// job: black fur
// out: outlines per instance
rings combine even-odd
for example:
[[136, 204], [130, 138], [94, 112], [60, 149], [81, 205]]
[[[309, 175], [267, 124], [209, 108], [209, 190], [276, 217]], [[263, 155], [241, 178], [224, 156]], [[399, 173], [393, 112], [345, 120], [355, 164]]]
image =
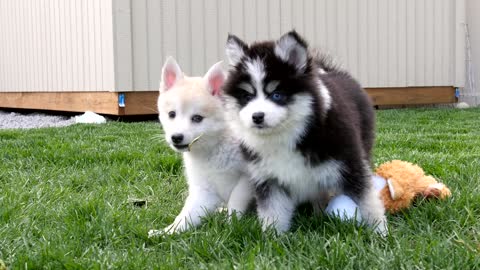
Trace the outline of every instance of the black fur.
[[250, 149], [245, 145], [242, 142], [240, 145], [240, 149], [243, 157], [244, 159], [250, 162], [254, 162], [259, 160], [259, 155]]
[[291, 196], [290, 190], [286, 187], [282, 185], [279, 184], [278, 179], [274, 178], [271, 178], [261, 182], [256, 182], [255, 187], [255, 200], [257, 201], [257, 205], [262, 206], [262, 203], [266, 201], [269, 197], [269, 196], [273, 189], [277, 189], [289, 197]]
[[[280, 81], [279, 87], [287, 97], [285, 106], [292, 102], [294, 96], [300, 93], [306, 93], [313, 98], [312, 109], [313, 113], [308, 120], [307, 133], [297, 141], [296, 148], [303, 156], [306, 162], [313, 167], [327, 160], [333, 159], [341, 161], [343, 165], [341, 184], [344, 192], [358, 202], [359, 197], [363, 195], [370, 183], [368, 163], [371, 159], [371, 153], [374, 142], [374, 127], [375, 117], [372, 103], [366, 93], [351, 75], [335, 66], [329, 57], [319, 54], [308, 53], [308, 58], [305, 67], [301, 70], [277, 57], [274, 52], [275, 42], [268, 41], [253, 44], [248, 46], [243, 43], [244, 59], [262, 59], [265, 66], [266, 77], [264, 81], [264, 85], [273, 80]], [[242, 96], [246, 92], [238, 88], [239, 83], [251, 81], [244, 61], [240, 61], [230, 72], [224, 87], [225, 94], [234, 98], [241, 109], [249, 102]], [[322, 115], [322, 98], [319, 92], [317, 82], [319, 78], [329, 91], [332, 100], [331, 107], [326, 115]], [[308, 47], [307, 43], [294, 31], [289, 33], [301, 46]], [[257, 197], [263, 198], [268, 190], [268, 186], [263, 183], [257, 190]], [[327, 72], [321, 75], [318, 71], [320, 67]]]

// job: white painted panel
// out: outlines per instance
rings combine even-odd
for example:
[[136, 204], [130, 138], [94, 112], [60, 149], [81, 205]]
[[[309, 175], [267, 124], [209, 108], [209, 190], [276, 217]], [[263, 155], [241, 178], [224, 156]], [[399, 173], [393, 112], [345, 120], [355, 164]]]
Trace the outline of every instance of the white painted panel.
[[325, 44], [326, 48], [330, 50], [334, 55], [338, 55], [337, 46], [338, 29], [337, 28], [337, 1], [326, 0], [325, 10], [323, 14], [325, 18], [324, 22], [326, 30], [325, 35]]
[[231, 30], [230, 1], [222, 0], [217, 0], [218, 10], [217, 14], [218, 26], [217, 38], [216, 38], [218, 46], [218, 53], [220, 59], [227, 60], [224, 52], [223, 47], [227, 39], [228, 34]]
[[[157, 16], [162, 16], [161, 24], [156, 27], [162, 27], [162, 42], [163, 40], [162, 49], [165, 57], [170, 56], [176, 55], [178, 47], [177, 40], [177, 32], [178, 34], [177, 26], [176, 1], [172, 0], [162, 0], [162, 5], [160, 10]], [[136, 18], [139, 14], [132, 13], [132, 22], [135, 22]], [[131, 40], [132, 44], [136, 42], [135, 40]], [[187, 16], [191, 16], [191, 14], [187, 14]], [[150, 30], [153, 27], [149, 27]]]
[[317, 15], [316, 13], [315, 15], [315, 1], [317, 0], [306, 0], [304, 6], [304, 11], [303, 15], [304, 21], [304, 28], [303, 32], [305, 36], [310, 37], [311, 42], [315, 42], [316, 38], [316, 30], [315, 32], [316, 24], [315, 19]]
[[[197, 46], [198, 41], [192, 40], [192, 23], [190, 13], [190, 1], [186, 0], [176, 1], [176, 21], [177, 23], [175, 31], [176, 33], [176, 38], [178, 42], [175, 56], [182, 69], [186, 67], [190, 68], [192, 64], [192, 46]], [[155, 16], [154, 13], [151, 15]]]
[[[190, 14], [191, 18], [192, 40], [191, 51], [192, 49], [191, 57], [192, 65], [192, 69], [190, 75], [197, 76], [201, 76], [206, 70], [206, 49], [206, 36], [205, 21], [204, 0], [197, 0], [191, 2], [191, 12]], [[181, 32], [180, 28], [178, 31]]]
[[335, 37], [336, 43], [335, 50], [334, 52], [339, 61], [351, 69], [351, 67], [349, 64], [348, 50], [350, 37], [348, 33], [348, 29], [349, 21], [347, 5], [346, 0], [339, 0], [335, 1], [336, 7], [336, 13], [333, 13], [333, 18], [336, 23], [336, 32], [331, 34]]
[[380, 43], [378, 35], [378, 27], [379, 29], [378, 21], [379, 13], [378, 6], [378, 2], [383, 0], [368, 0], [367, 6], [368, 10], [367, 17], [368, 17], [367, 24], [367, 47], [368, 75], [368, 84], [363, 85], [375, 87], [380, 87], [378, 75], [379, 73], [379, 45]]
[[302, 33], [311, 45], [330, 52], [367, 87], [392, 87], [450, 85], [463, 86], [465, 73], [465, 43], [464, 38], [465, 0], [216, 0], [0, 0], [0, 91], [128, 91], [157, 89], [161, 67], [167, 55], [175, 56], [186, 73], [194, 75], [203, 75], [209, 66], [224, 57], [223, 47], [228, 33], [234, 34], [249, 41], [276, 38], [293, 28]]
[[[286, 13], [290, 10], [292, 24], [292, 28], [297, 29], [295, 30], [303, 35], [305, 34], [304, 31], [305, 26], [304, 25], [304, 18], [305, 20], [304, 13], [304, 1], [294, 1], [296, 2], [289, 1], [290, 5], [288, 9], [285, 9]], [[288, 31], [292, 29], [284, 29], [284, 31]]]
[[465, 83], [465, 25], [464, 25], [467, 21], [466, 19], [465, 0], [457, 0], [455, 3], [455, 18], [454, 23], [456, 36], [455, 41], [455, 58], [454, 56], [455, 62], [455, 85], [459, 86], [463, 86]]
[[326, 49], [328, 36], [327, 35], [327, 26], [328, 28], [327, 20], [327, 16], [325, 15], [327, 12], [327, 6], [326, 4], [327, 0], [320, 0], [316, 1], [316, 13], [319, 14], [324, 14], [320, 16], [317, 15], [316, 18], [317, 18], [315, 26], [316, 26], [318, 33], [316, 41], [315, 45], [316, 44], [325, 49]]
[[147, 0], [136, 0], [131, 2], [132, 13], [136, 15], [132, 24], [132, 39], [136, 41], [132, 43], [133, 55], [132, 54], [133, 62], [133, 88], [141, 90], [149, 90], [149, 59], [150, 61], [149, 55], [148, 32]]
[[280, 0], [268, 0], [268, 17], [269, 29], [269, 34], [268, 38], [271, 38], [278, 37], [282, 34], [280, 20], [281, 22], [281, 11]]
[[[378, 0], [377, 3], [378, 16], [377, 19], [377, 27], [378, 31], [377, 40], [378, 43], [376, 47], [378, 48], [377, 61], [378, 69], [377, 82], [376, 84], [380, 86], [390, 86], [388, 81], [389, 65], [392, 59], [390, 58], [394, 55], [390, 51], [390, 45], [388, 33], [389, 31], [389, 23], [390, 23], [388, 15], [388, 2], [391, 0]], [[372, 24], [370, 27], [374, 27]]]
[[256, 13], [257, 7], [256, 9], [257, 0], [243, 0], [243, 3], [244, 17], [240, 20], [243, 21], [244, 27], [244, 38], [249, 41], [257, 40], [257, 18]]
[[[112, 14], [112, 1], [101, 1], [101, 20], [103, 27], [101, 27], [102, 55], [103, 85], [102, 89], [110, 91], [116, 90], [115, 84], [115, 80], [114, 43], [114, 30]], [[70, 72], [74, 71], [75, 64], [73, 57]], [[73, 72], [71, 77], [76, 78], [75, 72]], [[72, 37], [72, 47], [75, 46], [74, 42]]]
[[358, 18], [357, 22], [353, 22], [358, 25], [358, 40], [357, 44], [358, 62], [359, 69], [357, 77], [362, 83], [364, 85], [368, 85], [369, 81], [368, 80], [368, 72], [369, 74], [368, 65], [369, 60], [368, 55], [368, 6], [364, 4], [360, 4], [358, 11]]
[[466, 15], [468, 26], [470, 48], [467, 60], [467, 64], [465, 88], [461, 92], [460, 101], [468, 102], [471, 105], [480, 105], [480, 17], [477, 15], [480, 14], [480, 1], [476, 0], [467, 0], [465, 4], [466, 6]]
[[395, 86], [404, 85], [402, 86], [407, 86], [407, 44], [408, 40], [407, 35], [407, 22], [408, 18], [407, 9], [407, 1], [394, 1], [396, 4], [395, 10], [397, 14], [396, 26], [391, 30], [396, 32], [396, 40], [397, 60], [393, 61], [393, 65], [397, 66], [398, 70], [397, 69], [396, 81], [392, 84]]
[[217, 6], [216, 1], [204, 1], [204, 11], [205, 15], [204, 20], [204, 25], [205, 47], [205, 60], [204, 67], [198, 75], [202, 75], [210, 66], [219, 61], [223, 56], [219, 54], [220, 50], [220, 47], [224, 47], [218, 43], [217, 36], [218, 35]]
[[[292, 16], [292, 1], [288, 0], [281, 0], [280, 3], [280, 35], [291, 30], [293, 25]], [[294, 3], [297, 4], [298, 0]]]
[[112, 54], [113, 46], [112, 1], [108, 0], [0, 0], [0, 7], [0, 92], [54, 91], [115, 91], [113, 72], [114, 66]]
[[434, 7], [435, 5], [434, 1], [438, 2], [438, 0], [425, 0], [425, 11], [424, 15], [425, 23], [425, 30], [424, 34], [425, 38], [425, 85], [435, 85], [434, 80], [435, 65], [434, 52], [436, 45], [434, 41], [434, 15], [435, 17], [434, 11], [435, 11]]
[[269, 14], [268, 0], [264, 0], [266, 1], [256, 1], [256, 10], [255, 8], [256, 14], [256, 36], [266, 38], [270, 37], [269, 30], [270, 26], [269, 22], [269, 18], [268, 14]]
[[[350, 21], [350, 23], [346, 24], [347, 31], [346, 32], [346, 59], [348, 62], [347, 64], [352, 75], [359, 79], [359, 66], [358, 62], [359, 58], [359, 26], [358, 22], [359, 18], [359, 0], [348, 0], [346, 3], [346, 16]], [[352, 46], [349, 44], [356, 44], [356, 46]]]
[[230, 14], [231, 20], [230, 18], [231, 26], [231, 33], [232, 33], [242, 38], [245, 38], [244, 23], [244, 17], [243, 0], [230, 0]]

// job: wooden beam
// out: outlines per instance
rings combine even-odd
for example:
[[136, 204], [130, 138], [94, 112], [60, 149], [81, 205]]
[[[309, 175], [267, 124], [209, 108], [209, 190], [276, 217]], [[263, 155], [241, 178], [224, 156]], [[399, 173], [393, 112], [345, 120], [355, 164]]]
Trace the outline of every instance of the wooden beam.
[[33, 109], [44, 110], [63, 111], [78, 112], [93, 111], [97, 113], [106, 114], [117, 115], [119, 114], [118, 103], [118, 93], [112, 92], [0, 92], [0, 107], [7, 108]]
[[159, 94], [159, 91], [143, 91], [139, 92], [125, 92], [125, 107], [119, 109], [119, 115], [140, 115], [157, 114], [157, 102]]
[[[98, 113], [103, 114], [124, 116], [133, 115], [146, 115], [157, 114], [157, 107], [158, 91], [137, 91], [124, 93], [114, 92], [0, 92], [0, 108], [7, 108], [30, 109], [61, 111], [82, 112], [89, 110]], [[365, 88], [372, 99], [375, 105], [406, 105], [429, 104], [437, 104], [452, 103], [456, 102], [455, 95], [455, 89], [452, 87], [411, 87], [407, 88]], [[125, 100], [125, 107], [118, 107], [118, 98], [119, 94], [124, 94]]]
[[375, 105], [415, 105], [438, 104], [456, 103], [455, 92], [455, 87], [408, 87], [406, 88], [366, 88], [366, 90]]

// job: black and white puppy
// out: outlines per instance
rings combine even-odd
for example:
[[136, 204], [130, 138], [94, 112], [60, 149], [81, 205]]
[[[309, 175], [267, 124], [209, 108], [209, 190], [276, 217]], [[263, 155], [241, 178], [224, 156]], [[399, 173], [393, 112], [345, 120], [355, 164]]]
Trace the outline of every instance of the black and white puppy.
[[325, 193], [345, 194], [350, 197], [358, 204], [361, 217], [379, 233], [386, 234], [387, 230], [383, 204], [371, 184], [370, 155], [374, 140], [374, 129], [375, 115], [369, 98], [357, 81], [346, 72], [337, 68], [324, 58], [311, 53], [306, 42], [295, 31], [291, 31], [276, 41], [259, 42], [248, 45], [234, 35], [229, 35], [226, 47], [226, 53], [231, 66], [228, 78], [224, 86], [227, 114], [231, 127], [240, 138], [242, 151], [249, 162], [249, 171], [256, 187], [257, 210], [264, 229], [272, 225], [279, 233], [289, 230], [293, 213], [297, 205], [304, 202], [317, 203], [321, 198], [320, 194]]

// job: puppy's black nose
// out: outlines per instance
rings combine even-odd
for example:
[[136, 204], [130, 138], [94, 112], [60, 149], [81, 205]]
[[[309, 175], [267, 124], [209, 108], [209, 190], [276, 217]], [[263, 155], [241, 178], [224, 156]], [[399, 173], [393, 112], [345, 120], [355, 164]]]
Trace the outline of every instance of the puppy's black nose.
[[254, 114], [253, 112], [252, 119], [255, 124], [262, 124], [264, 122], [264, 118], [265, 114], [264, 112], [255, 112]]
[[180, 134], [176, 133], [178, 134], [173, 134], [171, 137], [173, 143], [178, 144], [182, 142], [184, 138], [183, 134]]

